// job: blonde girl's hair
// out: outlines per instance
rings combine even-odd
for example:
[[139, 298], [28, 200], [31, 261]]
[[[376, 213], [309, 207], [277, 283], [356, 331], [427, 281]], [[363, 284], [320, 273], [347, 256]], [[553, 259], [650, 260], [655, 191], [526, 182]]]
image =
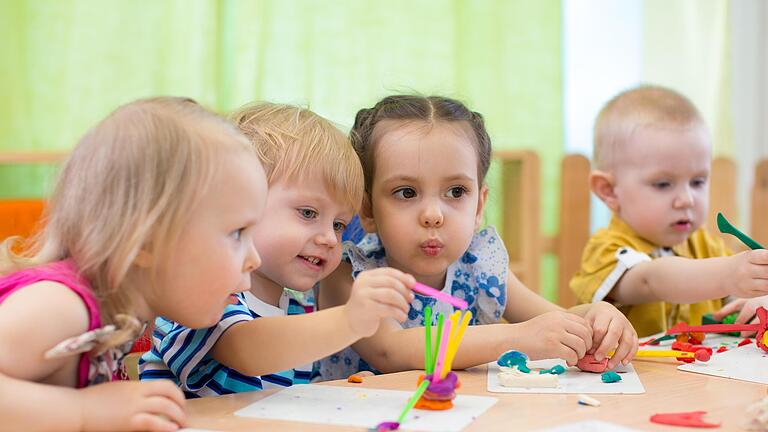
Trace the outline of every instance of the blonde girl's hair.
[[150, 250], [154, 265], [149, 276], [153, 289], [157, 289], [158, 271], [167, 260], [191, 211], [205, 190], [218, 164], [217, 156], [236, 147], [253, 153], [249, 143], [233, 126], [190, 99], [170, 97], [159, 97], [132, 102], [120, 107], [85, 134], [64, 163], [44, 215], [44, 227], [21, 255], [11, 251], [13, 238], [3, 243], [3, 273], [71, 258], [83, 277], [88, 280], [99, 302], [103, 324], [116, 324], [120, 330], [100, 350], [135, 339], [140, 326], [132, 316], [138, 291], [130, 282], [140, 269], [134, 262], [141, 251]]
[[289, 105], [262, 102], [245, 106], [232, 114], [229, 118], [252, 143], [264, 167], [269, 185], [279, 179], [293, 179], [318, 173], [324, 180], [330, 192], [356, 212], [360, 208], [363, 192], [363, 175], [361, 166], [356, 154], [347, 137], [329, 121], [307, 109]]
[[624, 91], [613, 98], [600, 110], [595, 123], [593, 157], [596, 168], [604, 170], [612, 169], [622, 154], [626, 154], [624, 146], [637, 129], [649, 127], [681, 127], [704, 126], [705, 123], [700, 113], [692, 102], [681, 94], [671, 89], [659, 86], [649, 85], [644, 85]]

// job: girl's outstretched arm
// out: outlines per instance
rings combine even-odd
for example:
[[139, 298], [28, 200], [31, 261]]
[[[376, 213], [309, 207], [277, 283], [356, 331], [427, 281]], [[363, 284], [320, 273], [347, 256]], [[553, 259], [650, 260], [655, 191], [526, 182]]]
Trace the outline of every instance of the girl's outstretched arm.
[[[527, 320], [518, 324], [494, 324], [471, 326], [467, 329], [453, 363], [454, 368], [462, 369], [483, 364], [497, 359], [500, 354], [511, 349], [523, 351], [534, 359], [553, 357], [563, 358], [570, 364], [574, 364], [591, 346], [591, 332], [583, 319], [570, 313], [564, 313], [562, 309], [533, 293], [512, 276], [506, 286], [515, 286], [507, 292], [513, 296], [511, 302], [530, 302], [528, 306], [510, 307], [508, 302], [507, 309], [520, 316], [514, 321]], [[393, 372], [424, 368], [424, 327], [404, 329], [394, 320], [384, 320], [375, 334], [368, 338], [362, 339], [353, 345], [358, 354], [375, 368], [383, 372]], [[343, 262], [334, 276], [324, 281], [321, 291], [321, 305], [343, 304], [351, 291], [351, 267]]]
[[[561, 353], [557, 356], [566, 360], [572, 365], [573, 354], [583, 357], [582, 346], [586, 346], [587, 352], [592, 352], [599, 361], [610, 351], [615, 350], [615, 354], [609, 361], [609, 367], [614, 367], [620, 362], [626, 364], [631, 360], [638, 348], [637, 336], [631, 324], [619, 310], [605, 302], [577, 305], [566, 311], [561, 307], [550, 302], [525, 287], [513, 274], [509, 273], [507, 281], [508, 291], [507, 307], [504, 315], [506, 319], [512, 322], [522, 319], [535, 321], [547, 319], [552, 321], [545, 326], [554, 325], [560, 335], [550, 335], [550, 343], [560, 343], [561, 349], [554, 351]], [[574, 333], [576, 327], [564, 325], [563, 315], [578, 315], [589, 328], [588, 336], [580, 332]], [[534, 349], [542, 347], [540, 343]]]

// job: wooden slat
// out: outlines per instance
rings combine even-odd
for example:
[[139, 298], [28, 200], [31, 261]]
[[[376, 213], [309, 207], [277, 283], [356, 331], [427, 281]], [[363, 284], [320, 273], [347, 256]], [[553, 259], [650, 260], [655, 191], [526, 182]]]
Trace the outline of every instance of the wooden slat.
[[0, 152], [0, 164], [24, 164], [47, 163], [59, 163], [65, 158], [69, 151], [36, 151], [34, 152]]
[[558, 304], [566, 308], [574, 305], [578, 302], [569, 287], [570, 278], [580, 269], [582, 252], [589, 238], [590, 232], [590, 191], [589, 184], [590, 162], [584, 155], [566, 155], [561, 162], [561, 175], [559, 229], [557, 246], [558, 264]]
[[716, 222], [716, 214], [721, 211], [729, 220], [738, 226], [739, 216], [737, 197], [737, 169], [735, 163], [732, 159], [723, 157], [716, 157], [712, 163], [712, 170], [710, 178], [710, 200], [709, 213], [706, 224], [706, 229], [714, 235], [720, 236], [731, 249], [735, 251], [744, 249], [744, 247], [735, 237], [719, 233]]
[[494, 156], [501, 162], [502, 174], [503, 219], [502, 228], [502, 236], [510, 258], [510, 268], [517, 268], [522, 270], [514, 272], [525, 285], [538, 293], [540, 289], [540, 264], [541, 260], [540, 225], [540, 163], [537, 153], [526, 150], [495, 151]]
[[768, 215], [768, 160], [760, 160], [756, 166], [751, 197], [751, 236], [759, 243], [767, 247], [768, 241], [768, 221], [766, 216]]

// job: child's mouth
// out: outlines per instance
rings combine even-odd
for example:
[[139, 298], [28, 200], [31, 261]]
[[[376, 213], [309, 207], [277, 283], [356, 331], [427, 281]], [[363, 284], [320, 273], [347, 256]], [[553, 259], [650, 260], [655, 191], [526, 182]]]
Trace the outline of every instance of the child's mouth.
[[683, 219], [673, 223], [673, 228], [678, 231], [682, 232], [686, 232], [691, 230], [692, 224], [693, 223], [689, 220], [687, 219]]
[[421, 243], [420, 247], [423, 253], [427, 256], [431, 257], [436, 256], [440, 254], [444, 246], [439, 240], [435, 239], [431, 239]]
[[325, 261], [321, 258], [313, 256], [306, 256], [300, 255], [298, 256], [310, 269], [317, 270], [321, 269]]

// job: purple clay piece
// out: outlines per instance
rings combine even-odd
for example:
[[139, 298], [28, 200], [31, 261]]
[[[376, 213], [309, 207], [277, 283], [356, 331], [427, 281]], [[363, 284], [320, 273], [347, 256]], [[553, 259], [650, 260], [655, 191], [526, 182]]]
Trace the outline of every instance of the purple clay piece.
[[453, 393], [456, 387], [458, 380], [457, 375], [453, 372], [449, 372], [444, 379], [437, 382], [432, 381], [433, 375], [429, 375], [424, 378], [430, 382], [430, 384], [426, 390], [432, 393], [445, 395]]
[[381, 432], [394, 430], [398, 430], [400, 425], [398, 422], [380, 422], [376, 427], [375, 431], [377, 432]]

